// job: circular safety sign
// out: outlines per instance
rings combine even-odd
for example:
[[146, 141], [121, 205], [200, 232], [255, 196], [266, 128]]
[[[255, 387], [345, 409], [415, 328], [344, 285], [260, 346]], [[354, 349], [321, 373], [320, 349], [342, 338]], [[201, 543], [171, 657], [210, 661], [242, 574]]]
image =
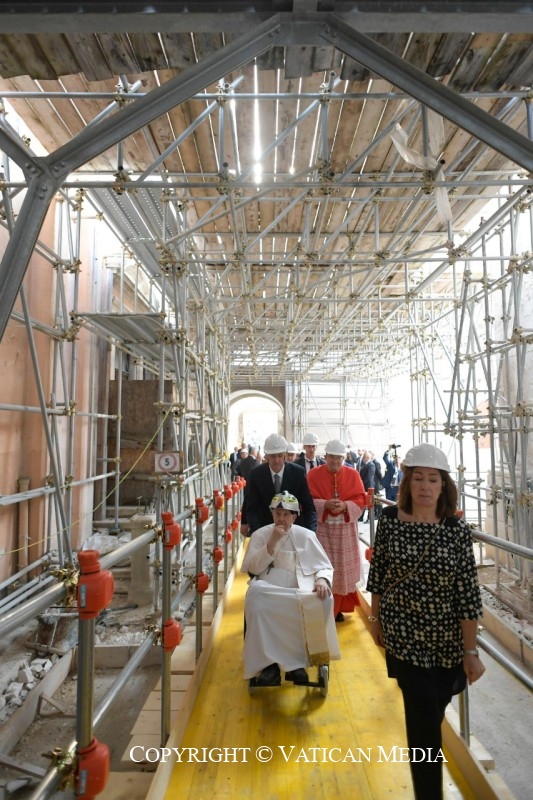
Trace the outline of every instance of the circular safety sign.
[[164, 453], [159, 453], [155, 454], [155, 472], [178, 472], [180, 467], [179, 453], [171, 452], [166, 452]]

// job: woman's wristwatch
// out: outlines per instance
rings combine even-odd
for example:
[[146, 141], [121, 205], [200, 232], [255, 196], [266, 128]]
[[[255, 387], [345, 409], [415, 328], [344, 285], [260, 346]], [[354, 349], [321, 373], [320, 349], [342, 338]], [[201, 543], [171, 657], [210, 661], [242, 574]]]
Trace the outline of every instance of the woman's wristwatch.
[[380, 621], [380, 618], [378, 616], [370, 615], [367, 618], [369, 622], [375, 622]]

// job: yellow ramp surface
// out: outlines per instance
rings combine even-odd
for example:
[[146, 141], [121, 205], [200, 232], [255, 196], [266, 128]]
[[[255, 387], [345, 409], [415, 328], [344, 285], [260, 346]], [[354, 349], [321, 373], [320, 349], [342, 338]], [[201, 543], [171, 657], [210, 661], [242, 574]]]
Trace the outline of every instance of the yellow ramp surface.
[[[329, 799], [413, 798], [406, 748], [401, 695], [395, 683], [387, 677], [382, 651], [375, 646], [362, 615], [356, 611], [337, 625], [342, 659], [331, 663], [327, 697], [318, 688], [300, 687], [284, 681], [280, 687], [258, 689], [251, 696], [243, 676], [242, 650], [243, 638], [243, 609], [247, 578], [239, 574], [235, 580], [190, 719], [177, 753], [172, 753], [173, 769], [167, 788], [159, 797], [187, 800], [246, 798], [280, 800], [284, 798]], [[461, 776], [450, 777], [449, 764], [445, 771], [445, 800], [475, 797], [461, 783]], [[309, 668], [310, 678], [316, 680], [316, 668]]]

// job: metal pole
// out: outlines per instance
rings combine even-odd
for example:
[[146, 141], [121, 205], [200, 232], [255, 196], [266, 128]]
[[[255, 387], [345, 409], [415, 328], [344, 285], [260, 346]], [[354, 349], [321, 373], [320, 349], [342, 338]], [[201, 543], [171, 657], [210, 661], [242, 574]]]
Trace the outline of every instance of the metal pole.
[[469, 707], [468, 684], [463, 691], [459, 695], [459, 709], [460, 731], [460, 735], [466, 742], [469, 747], [470, 743], [470, 726]]
[[40, 558], [30, 564], [26, 565], [24, 568], [13, 574], [7, 579], [0, 583], [0, 592], [4, 589], [8, 587], [29, 572], [35, 569], [39, 566], [51, 560], [50, 554], [46, 554]]
[[[196, 595], [196, 659], [198, 659], [201, 653], [203, 645], [202, 626], [202, 607], [203, 593], [200, 592], [197, 584]], [[202, 572], [203, 560], [203, 524], [200, 516], [197, 511], [196, 524], [196, 575], [198, 576]]]
[[[122, 410], [122, 391], [123, 369], [123, 360], [124, 354], [120, 350], [119, 359], [119, 365], [117, 385], [117, 396], [116, 437], [115, 456], [116, 470], [115, 474], [114, 505], [114, 532], [120, 533], [119, 518], [120, 487], [121, 471], [121, 444]], [[103, 510], [104, 518], [106, 515], [106, 499], [104, 496], [103, 501], [104, 506]]]
[[[161, 706], [161, 746], [167, 741], [171, 728], [171, 660], [172, 652], [165, 649], [164, 642], [161, 642], [161, 662], [162, 676], [161, 681], [162, 685]], [[163, 625], [171, 616], [171, 570], [172, 550], [162, 546], [162, 619]]]
[[[214, 493], [213, 506], [213, 551], [219, 546], [219, 510], [216, 504], [216, 498], [221, 493], [217, 492]], [[218, 604], [218, 576], [219, 578], [218, 562], [213, 559], [213, 575], [212, 579], [213, 599], [213, 616], [216, 611]]]
[[77, 748], [80, 749], [88, 746], [93, 739], [92, 728], [94, 689], [94, 654], [95, 618], [85, 619], [79, 618], [79, 628], [78, 651], [77, 704], [76, 727]]

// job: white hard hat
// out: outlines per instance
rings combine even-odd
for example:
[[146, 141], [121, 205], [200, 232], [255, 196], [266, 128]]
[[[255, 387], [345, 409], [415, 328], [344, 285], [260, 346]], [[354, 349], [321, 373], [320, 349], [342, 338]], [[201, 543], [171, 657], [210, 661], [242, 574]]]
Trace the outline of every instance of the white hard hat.
[[406, 452], [402, 465], [402, 467], [427, 467], [450, 472], [451, 469], [446, 456], [443, 451], [435, 446], [428, 443], [422, 443], [413, 447]]
[[287, 452], [288, 444], [285, 438], [278, 434], [270, 434], [266, 439], [264, 445], [264, 451], [266, 455], [272, 454], [285, 453]]
[[304, 436], [302, 444], [305, 445], [311, 445], [316, 446], [319, 444], [319, 440], [317, 435], [313, 433], [306, 433]]
[[326, 445], [325, 449], [325, 453], [330, 455], [341, 456], [345, 456], [347, 448], [340, 440], [335, 439], [329, 441]]
[[299, 452], [297, 447], [295, 443], [291, 442], [289, 442], [287, 452], [290, 453], [296, 454]]
[[299, 515], [299, 502], [297, 498], [286, 491], [282, 491], [284, 492], [274, 495], [269, 506], [271, 509], [282, 508], [293, 512]]

